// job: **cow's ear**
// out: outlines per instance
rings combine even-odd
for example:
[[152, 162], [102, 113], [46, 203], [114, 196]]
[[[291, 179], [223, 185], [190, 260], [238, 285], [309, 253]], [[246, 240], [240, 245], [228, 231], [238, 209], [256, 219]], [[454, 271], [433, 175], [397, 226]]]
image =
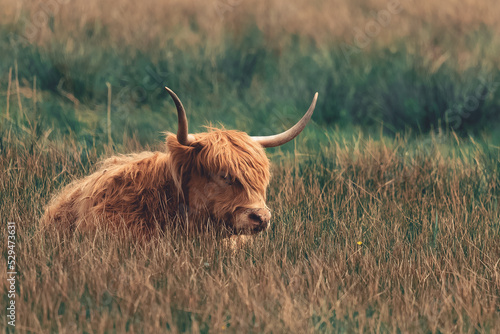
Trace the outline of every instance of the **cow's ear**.
[[166, 141], [167, 150], [170, 154], [170, 162], [173, 167], [171, 171], [172, 172], [174, 181], [178, 189], [182, 189], [182, 182], [187, 174], [188, 176], [194, 165], [195, 157], [196, 156], [194, 147], [188, 146], [183, 145], [179, 143], [175, 135], [168, 135]]
[[197, 141], [198, 142], [194, 142], [191, 146], [192, 147], [194, 152], [197, 153], [198, 153], [202, 150], [204, 146], [201, 142]]
[[181, 144], [178, 140], [176, 135], [171, 133], [166, 133], [167, 137], [166, 140], [167, 150], [170, 152], [177, 152], [181, 151], [185, 153], [191, 152], [197, 152], [201, 151], [204, 145], [200, 140], [198, 140], [194, 141], [191, 145], [187, 146]]
[[192, 153], [193, 149], [194, 148], [190, 146], [186, 146], [179, 143], [175, 135], [171, 134], [169, 136], [168, 134], [166, 141], [167, 151], [171, 153], [173, 156], [178, 157], [189, 157]]

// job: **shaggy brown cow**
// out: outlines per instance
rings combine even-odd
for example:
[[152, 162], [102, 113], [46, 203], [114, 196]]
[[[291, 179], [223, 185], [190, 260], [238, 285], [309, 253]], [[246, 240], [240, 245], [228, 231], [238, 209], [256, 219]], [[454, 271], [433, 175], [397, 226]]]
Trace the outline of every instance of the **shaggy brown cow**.
[[166, 88], [176, 105], [178, 116], [178, 132], [167, 136], [167, 152], [146, 152], [110, 158], [104, 161], [99, 169], [91, 175], [68, 185], [48, 205], [43, 220], [46, 225], [53, 224], [83, 229], [95, 227], [102, 224], [147, 230], [157, 226], [163, 227], [174, 222], [184, 222], [188, 228], [198, 230], [207, 226], [207, 222], [233, 234], [254, 234], [267, 228], [272, 214], [266, 205], [266, 190], [270, 179], [269, 162], [263, 148], [279, 146], [293, 139], [303, 130], [313, 113], [317, 98], [317, 92], [308, 110], [301, 120], [289, 130], [277, 135], [262, 137], [251, 137], [244, 132], [210, 128], [207, 133], [188, 134], [188, 123], [183, 105], [174, 92]]

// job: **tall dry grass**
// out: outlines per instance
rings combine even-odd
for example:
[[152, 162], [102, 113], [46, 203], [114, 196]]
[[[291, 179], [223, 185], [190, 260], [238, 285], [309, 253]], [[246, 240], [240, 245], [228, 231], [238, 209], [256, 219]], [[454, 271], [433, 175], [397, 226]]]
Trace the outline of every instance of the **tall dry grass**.
[[[54, 142], [7, 136], [1, 139], [0, 176], [2, 222], [15, 221], [17, 228], [17, 329], [21, 332], [164, 332], [301, 332], [413, 332], [494, 333], [500, 331], [500, 239], [499, 178], [500, 154], [498, 148], [464, 143], [455, 138], [437, 137], [418, 142], [403, 138], [375, 140], [358, 136], [346, 141], [337, 136], [312, 151], [299, 142], [293, 159], [279, 150], [270, 151], [274, 164], [268, 202], [273, 211], [272, 228], [235, 252], [228, 250], [220, 240], [211, 237], [187, 238], [173, 231], [160, 232], [148, 241], [138, 242], [131, 234], [118, 236], [103, 230], [97, 233], [63, 237], [52, 231], [42, 231], [38, 222], [43, 206], [57, 189], [74, 179], [90, 173], [98, 156], [96, 148], [85, 148], [73, 140]], [[119, 150], [123, 152], [143, 149], [130, 139]], [[5, 301], [6, 267], [1, 265], [0, 280]], [[6, 254], [6, 235], [2, 232], [1, 249]], [[6, 320], [2, 315], [1, 326], [5, 332]]]
[[[106, 2], [96, 0], [82, 1], [56, 0], [52, 1], [34, 0], [9, 1], [0, 0], [2, 23], [25, 26], [20, 32], [28, 35], [41, 44], [51, 39], [68, 40], [68, 48], [78, 48], [74, 43], [83, 38], [92, 38], [90, 34], [101, 33], [107, 35], [118, 45], [123, 43], [141, 48], [160, 45], [175, 36], [176, 43], [190, 45], [203, 42], [206, 38], [219, 43], [227, 32], [236, 33], [248, 30], [248, 26], [255, 25], [264, 32], [270, 44], [287, 44], [295, 34], [312, 39], [321, 45], [346, 41], [351, 43], [357, 28], [364, 29], [366, 24], [380, 12], [395, 3], [400, 12], [391, 16], [390, 24], [377, 38], [377, 43], [386, 44], [400, 38], [419, 39], [424, 47], [427, 42], [432, 48], [443, 36], [466, 47], [467, 41], [461, 39], [466, 33], [487, 27], [495, 34], [500, 33], [500, 5], [497, 1], [489, 0], [479, 2], [472, 0], [461, 1], [453, 0], [443, 3], [430, 0], [416, 1], [410, 0], [328, 1], [322, 0], [308, 1], [302, 0], [294, 1], [276, 0], [266, 1], [220, 0], [203, 1], [199, 0], [170, 0], [166, 1], [146, 0], [140, 2], [125, 0]], [[31, 26], [37, 28], [33, 34]]]
[[[499, 181], [500, 153], [498, 147], [446, 135], [415, 139], [397, 136], [376, 141], [358, 134], [349, 139], [327, 132], [331, 139], [314, 141], [325, 136], [311, 131], [298, 138], [294, 156], [280, 150], [268, 151], [274, 164], [268, 203], [273, 210], [273, 227], [234, 253], [220, 240], [211, 236], [188, 238], [174, 231], [159, 232], [150, 240], [140, 242], [130, 235], [115, 235], [104, 230], [98, 233], [64, 237], [38, 226], [43, 207], [57, 190], [74, 179], [88, 175], [102, 156], [146, 149], [125, 134], [112, 150], [95, 135], [85, 143], [68, 120], [69, 135], [50, 136], [55, 124], [38, 125], [36, 116], [25, 124], [19, 110], [38, 94], [40, 103], [53, 91], [30, 92], [22, 78], [18, 91], [27, 99], [10, 98], [10, 116], [4, 119], [0, 128], [0, 219], [17, 223], [17, 331], [22, 332], [212, 332], [469, 332], [492, 333], [500, 332], [500, 236]], [[355, 28], [364, 27], [374, 12], [387, 7], [388, 1], [220, 1], [127, 1], [70, 1], [53, 9], [54, 17], [42, 22], [48, 1], [0, 1], [2, 26], [22, 35], [27, 34], [31, 23], [34, 43], [45, 51], [33, 59], [48, 59], [53, 51], [63, 71], [72, 58], [88, 60], [74, 76], [88, 86], [88, 70], [98, 61], [88, 55], [92, 50], [117, 49], [132, 46], [131, 50], [160, 49], [173, 41], [190, 55], [204, 56], [199, 45], [218, 48], [231, 33], [236, 39], [256, 25], [263, 33], [270, 48], [278, 53], [294, 40], [294, 35], [327, 47], [343, 42], [352, 43]], [[493, 1], [449, 1], [445, 4], [429, 1], [402, 1], [403, 9], [372, 43], [391, 48], [395, 40], [406, 39], [406, 50], [427, 55], [439, 67], [451, 53], [457, 52], [458, 64], [471, 69], [478, 59], [498, 67], [498, 41], [500, 5]], [[311, 63], [329, 64], [333, 61], [319, 49], [303, 67], [309, 71]], [[0, 266], [2, 300], [7, 301], [6, 266]], [[196, 66], [187, 67], [194, 73], [177, 73], [185, 82], [197, 81]], [[474, 44], [473, 33], [484, 28], [489, 39]], [[40, 115], [57, 109], [61, 116], [69, 114], [54, 104], [38, 110]], [[236, 108], [231, 110], [243, 128], [249, 124]], [[96, 106], [83, 106], [89, 109], [82, 119], [96, 118]], [[273, 116], [262, 109], [262, 102], [252, 102], [258, 115]], [[6, 258], [6, 233], [0, 233], [0, 246]], [[6, 318], [1, 314], [0, 329], [7, 331]], [[251, 99], [241, 101], [235, 95], [239, 109]], [[121, 61], [111, 73], [122, 73]], [[487, 49], [477, 49], [475, 45], [488, 45]], [[159, 52], [151, 52], [152, 63]]]

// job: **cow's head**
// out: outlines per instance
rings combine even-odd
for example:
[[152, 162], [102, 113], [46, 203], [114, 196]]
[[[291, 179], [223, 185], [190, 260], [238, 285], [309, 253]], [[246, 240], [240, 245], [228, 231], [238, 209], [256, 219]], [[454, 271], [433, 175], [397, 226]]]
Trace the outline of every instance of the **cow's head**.
[[279, 146], [295, 138], [304, 128], [311, 117], [314, 110], [318, 94], [316, 93], [308, 110], [301, 120], [290, 129], [277, 135], [261, 137], [252, 137], [243, 132], [231, 130], [209, 128], [206, 133], [188, 134], [188, 124], [186, 114], [181, 102], [174, 92], [166, 88], [177, 107], [179, 128], [176, 135], [170, 134], [167, 138], [167, 146], [170, 152], [174, 166], [174, 179], [181, 190], [188, 205], [190, 213], [209, 217], [213, 220], [223, 223], [227, 229], [237, 234], [254, 234], [266, 229], [269, 225], [272, 213], [266, 205], [266, 190], [270, 180], [269, 163], [263, 148]]

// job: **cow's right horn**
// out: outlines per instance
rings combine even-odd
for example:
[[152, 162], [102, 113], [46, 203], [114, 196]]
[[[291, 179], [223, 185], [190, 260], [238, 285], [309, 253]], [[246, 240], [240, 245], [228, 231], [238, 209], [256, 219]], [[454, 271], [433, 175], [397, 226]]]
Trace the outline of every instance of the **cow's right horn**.
[[274, 147], [282, 145], [290, 141], [296, 137], [303, 130], [313, 114], [318, 96], [317, 91], [314, 96], [311, 104], [309, 108], [303, 117], [291, 128], [279, 134], [268, 136], [252, 136], [252, 139], [260, 144], [264, 147]]
[[178, 115], [178, 124], [177, 139], [180, 144], [186, 146], [190, 146], [194, 140], [194, 137], [188, 133], [188, 123], [186, 114], [183, 106], [180, 100], [177, 96], [172, 90], [167, 87], [164, 87], [170, 95], [176, 106]]

